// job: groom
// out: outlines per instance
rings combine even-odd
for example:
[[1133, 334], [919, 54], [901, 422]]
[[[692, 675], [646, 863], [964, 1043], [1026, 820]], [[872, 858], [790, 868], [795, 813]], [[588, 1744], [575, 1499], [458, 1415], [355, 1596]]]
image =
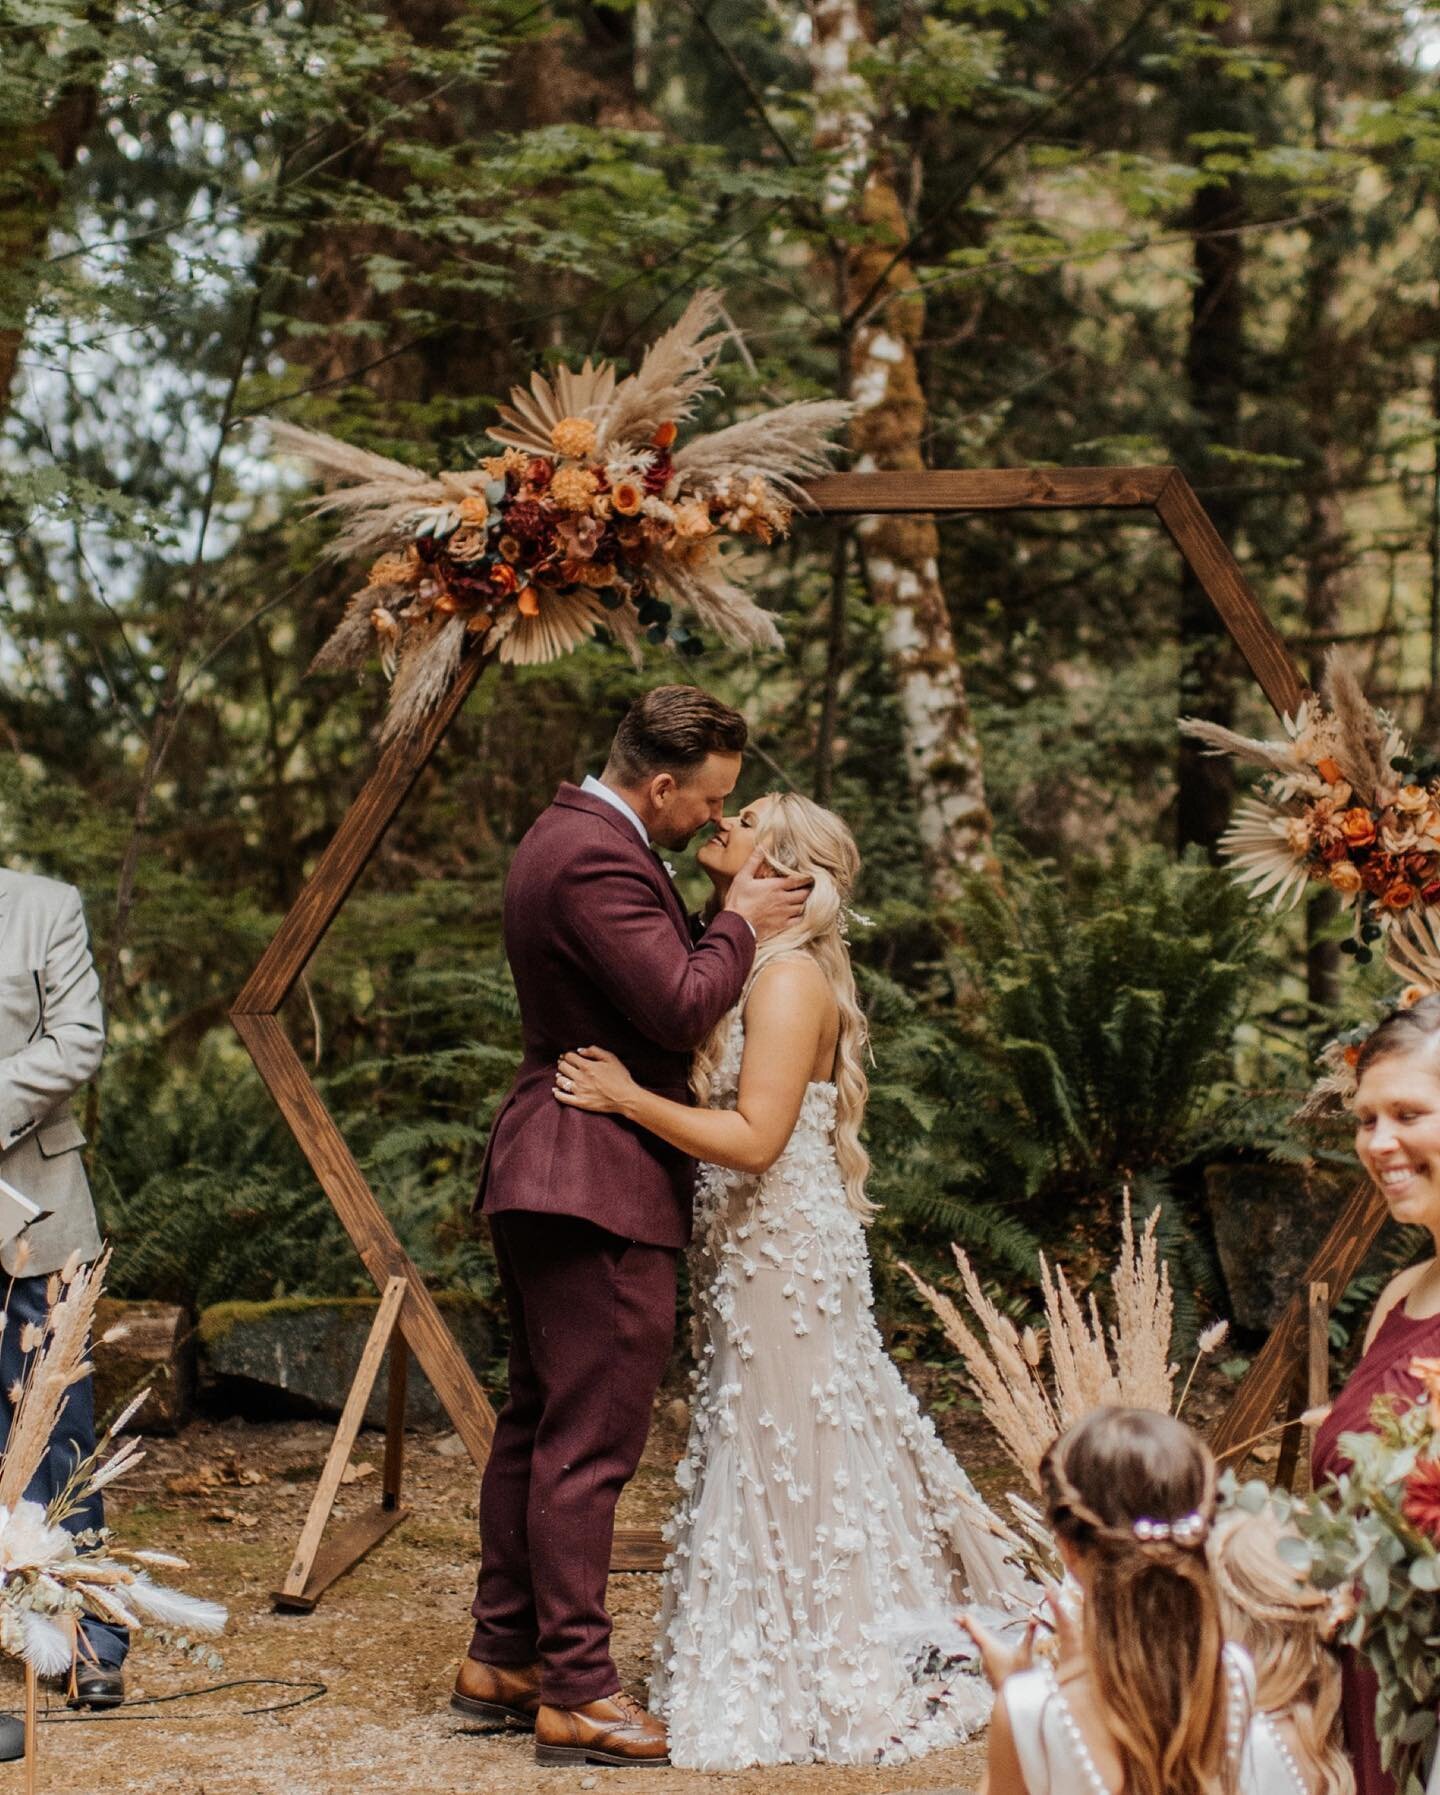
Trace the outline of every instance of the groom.
[[665, 1727], [619, 1689], [605, 1600], [616, 1500], [637, 1467], [674, 1334], [676, 1254], [689, 1241], [694, 1162], [621, 1118], [561, 1106], [552, 1095], [557, 1058], [570, 1047], [597, 1044], [618, 1054], [642, 1084], [685, 1102], [691, 1053], [739, 998], [760, 940], [797, 918], [808, 894], [804, 880], [759, 877], [758, 854], [737, 878], [708, 928], [687, 915], [657, 848], [683, 849], [701, 826], [718, 821], [739, 774], [747, 727], [739, 713], [694, 687], [666, 686], [637, 699], [619, 726], [602, 778], [564, 785], [518, 846], [506, 884], [503, 929], [521, 1009], [524, 1060], [493, 1125], [477, 1200], [488, 1217], [510, 1324], [509, 1389], [483, 1479], [480, 1502], [481, 1564], [469, 1653], [460, 1670], [451, 1705], [469, 1717], [535, 1731], [537, 1762], [659, 1766], [668, 1762]]

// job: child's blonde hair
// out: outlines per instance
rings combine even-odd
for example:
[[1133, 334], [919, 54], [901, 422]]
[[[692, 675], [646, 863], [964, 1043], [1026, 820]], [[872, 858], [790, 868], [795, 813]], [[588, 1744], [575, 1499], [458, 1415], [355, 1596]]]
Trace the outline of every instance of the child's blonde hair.
[[1245, 1647], [1256, 1664], [1256, 1706], [1261, 1713], [1284, 1713], [1294, 1726], [1306, 1769], [1317, 1775], [1319, 1795], [1354, 1795], [1356, 1781], [1341, 1738], [1341, 1674], [1337, 1657], [1327, 1642], [1330, 1599], [1290, 1568], [1279, 1551], [1282, 1540], [1299, 1536], [1268, 1508], [1252, 1515], [1232, 1509], [1218, 1521], [1210, 1541], [1210, 1555], [1227, 1635]]

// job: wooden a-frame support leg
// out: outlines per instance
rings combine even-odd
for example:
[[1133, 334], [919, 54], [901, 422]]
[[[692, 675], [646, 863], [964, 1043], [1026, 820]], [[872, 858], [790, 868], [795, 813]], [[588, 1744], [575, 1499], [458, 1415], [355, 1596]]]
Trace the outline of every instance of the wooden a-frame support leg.
[[[396, 1325], [407, 1288], [407, 1279], [393, 1276], [386, 1284], [285, 1582], [271, 1597], [276, 1609], [312, 1613], [323, 1592], [385, 1537], [408, 1515], [400, 1500], [408, 1353], [403, 1336]], [[340, 1526], [322, 1552], [322, 1540], [388, 1345], [391, 1349], [384, 1463], [381, 1498], [374, 1507]]]

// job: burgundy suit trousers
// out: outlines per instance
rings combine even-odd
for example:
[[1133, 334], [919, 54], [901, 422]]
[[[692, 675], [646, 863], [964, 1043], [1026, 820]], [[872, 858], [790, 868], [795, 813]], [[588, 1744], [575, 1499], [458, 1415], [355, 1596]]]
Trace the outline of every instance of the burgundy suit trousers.
[[516, 1210], [488, 1217], [510, 1323], [509, 1388], [482, 1481], [480, 1501], [481, 1566], [472, 1614], [476, 1624], [468, 1654], [481, 1662], [511, 1667], [541, 1660], [541, 1696], [547, 1704], [571, 1709], [616, 1693], [621, 1683], [609, 1651], [611, 1625], [605, 1602], [617, 1499], [638, 1465], [675, 1331], [676, 1255], [672, 1249], [628, 1241], [580, 1218]]

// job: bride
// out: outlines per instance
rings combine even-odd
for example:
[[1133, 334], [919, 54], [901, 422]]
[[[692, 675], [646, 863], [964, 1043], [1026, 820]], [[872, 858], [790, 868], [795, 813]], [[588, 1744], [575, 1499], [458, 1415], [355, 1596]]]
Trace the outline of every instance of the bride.
[[808, 876], [814, 887], [799, 923], [761, 945], [741, 1001], [697, 1054], [692, 1080], [697, 1109], [642, 1090], [614, 1056], [592, 1047], [562, 1057], [554, 1093], [562, 1103], [620, 1115], [701, 1161], [690, 1264], [697, 1364], [689, 1442], [677, 1475], [682, 1498], [671, 1524], [651, 1701], [668, 1722], [672, 1764], [713, 1770], [802, 1762], [896, 1762], [960, 1741], [986, 1723], [990, 1696], [972, 1671], [917, 1642], [917, 1617], [939, 1616], [959, 1602], [1000, 1604], [1023, 1588], [983, 1504], [885, 1353], [873, 1315], [865, 1225], [875, 1211], [864, 1192], [869, 1161], [859, 1137], [866, 1097], [866, 1036], [845, 939], [846, 904], [860, 864], [855, 842], [842, 820], [797, 794], [764, 797], [722, 822], [697, 857], [721, 895], [758, 845], [773, 872]]

